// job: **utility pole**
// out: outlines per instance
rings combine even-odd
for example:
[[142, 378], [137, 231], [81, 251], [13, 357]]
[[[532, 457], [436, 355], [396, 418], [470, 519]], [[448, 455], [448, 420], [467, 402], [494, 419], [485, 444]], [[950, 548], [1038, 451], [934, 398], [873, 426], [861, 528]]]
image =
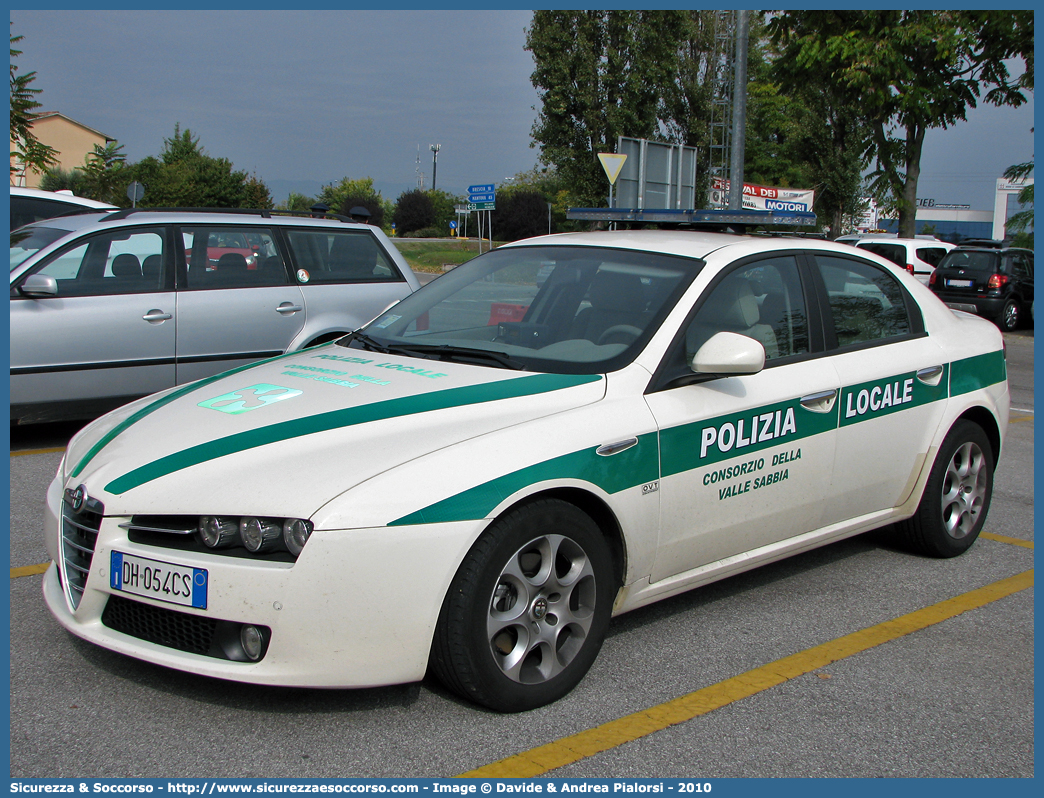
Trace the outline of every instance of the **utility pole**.
[[433, 154], [433, 167], [432, 188], [433, 192], [436, 188], [437, 156], [442, 144], [431, 144], [430, 148]]
[[742, 210], [744, 178], [745, 129], [746, 113], [748, 36], [749, 38], [749, 11], [739, 10], [737, 14], [734, 72], [733, 111], [731, 145], [730, 184], [728, 210]]

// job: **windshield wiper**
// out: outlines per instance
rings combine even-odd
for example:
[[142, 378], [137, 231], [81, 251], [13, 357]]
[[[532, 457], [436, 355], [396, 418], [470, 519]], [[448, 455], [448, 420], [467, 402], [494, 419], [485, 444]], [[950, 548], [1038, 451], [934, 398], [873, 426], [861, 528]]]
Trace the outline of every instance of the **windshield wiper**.
[[358, 341], [366, 350], [375, 351], [385, 354], [409, 354], [406, 348], [382, 343], [367, 334], [357, 330], [350, 333], [338, 340], [338, 345], [346, 345], [352, 341]]
[[366, 349], [387, 354], [393, 354], [452, 361], [463, 361], [474, 360], [494, 363], [502, 367], [522, 371], [525, 367], [524, 363], [511, 357], [505, 353], [444, 344], [392, 344], [382, 342], [360, 331], [355, 331], [340, 339], [339, 342], [357, 341]]
[[437, 345], [431, 344], [408, 344], [396, 347], [397, 352], [411, 353], [416, 355], [450, 361], [459, 361], [476, 360], [495, 363], [505, 368], [517, 370], [522, 370], [526, 367], [523, 362], [511, 357], [507, 353], [458, 346], [446, 344]]

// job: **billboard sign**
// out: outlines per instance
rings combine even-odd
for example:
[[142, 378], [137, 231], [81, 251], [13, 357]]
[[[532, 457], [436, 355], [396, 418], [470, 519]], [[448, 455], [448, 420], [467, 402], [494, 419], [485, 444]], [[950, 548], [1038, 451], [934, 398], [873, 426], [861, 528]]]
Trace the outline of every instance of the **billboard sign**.
[[[745, 183], [743, 189], [743, 198], [742, 205], [743, 209], [760, 210], [813, 212], [814, 190], [769, 187]], [[730, 181], [719, 178], [713, 178], [711, 190], [711, 207], [726, 208]]]

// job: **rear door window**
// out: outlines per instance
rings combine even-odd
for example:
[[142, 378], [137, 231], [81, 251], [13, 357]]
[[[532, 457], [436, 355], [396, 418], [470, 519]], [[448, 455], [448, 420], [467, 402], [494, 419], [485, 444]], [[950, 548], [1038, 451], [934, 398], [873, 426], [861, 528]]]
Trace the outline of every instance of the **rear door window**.
[[814, 259], [826, 289], [828, 306], [839, 348], [893, 339], [920, 331], [921, 323], [919, 318], [913, 318], [904, 292], [898, 280], [884, 269], [863, 261], [817, 254]]
[[181, 229], [187, 271], [185, 285], [190, 290], [224, 289], [287, 285], [290, 281], [283, 260], [276, 245], [273, 232], [269, 228], [251, 227], [231, 227], [186, 227]]
[[403, 277], [374, 237], [365, 231], [332, 231], [328, 229], [313, 229], [299, 228], [286, 231], [293, 258], [297, 280], [300, 284], [321, 283], [342, 283], [404, 281]]

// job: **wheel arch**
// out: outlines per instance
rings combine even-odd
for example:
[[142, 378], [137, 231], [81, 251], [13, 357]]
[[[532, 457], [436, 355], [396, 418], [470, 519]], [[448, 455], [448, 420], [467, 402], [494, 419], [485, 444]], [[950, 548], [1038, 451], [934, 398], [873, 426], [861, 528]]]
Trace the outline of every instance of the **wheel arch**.
[[627, 552], [622, 529], [616, 515], [610, 507], [602, 498], [583, 488], [566, 486], [550, 488], [529, 495], [506, 507], [498, 514], [498, 518], [534, 501], [551, 498], [560, 500], [576, 507], [590, 517], [600, 529], [609, 547], [613, 563], [614, 577], [618, 587], [623, 585], [626, 571]]
[[334, 331], [332, 332], [327, 332], [316, 336], [307, 343], [302, 348], [307, 349], [334, 341], [349, 333], [346, 331]]
[[975, 406], [967, 409], [951, 424], [951, 429], [959, 420], [967, 420], [979, 426], [985, 434], [991, 446], [995, 466], [999, 460], [1001, 451], [1001, 435], [998, 422], [994, 414], [984, 406]]

